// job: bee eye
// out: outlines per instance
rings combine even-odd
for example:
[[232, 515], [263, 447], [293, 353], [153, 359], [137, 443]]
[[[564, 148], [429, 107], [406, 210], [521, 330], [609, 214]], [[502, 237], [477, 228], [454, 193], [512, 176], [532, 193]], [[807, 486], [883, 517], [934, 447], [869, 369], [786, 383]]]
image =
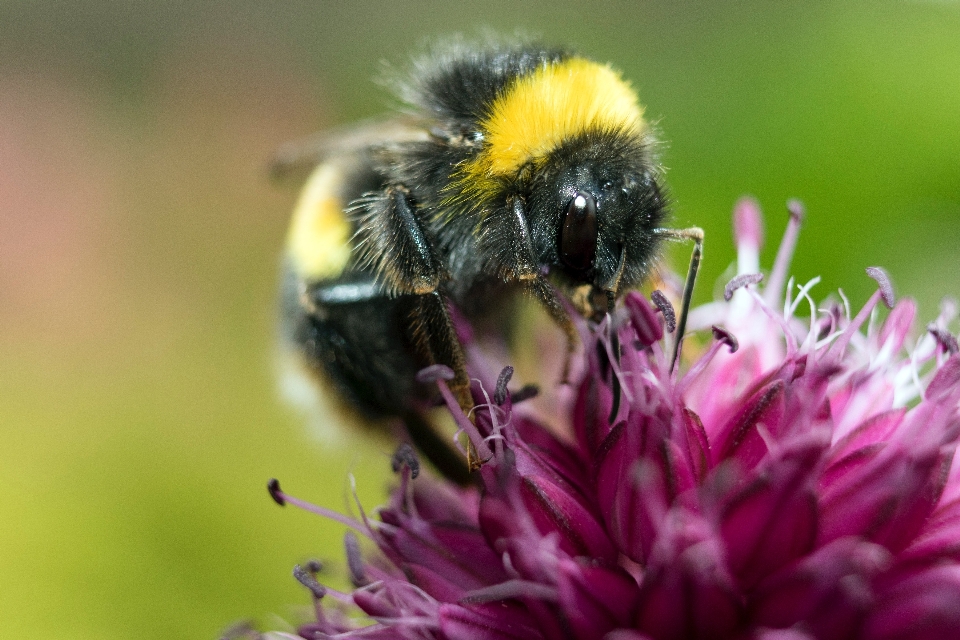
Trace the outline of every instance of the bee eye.
[[597, 206], [595, 198], [590, 194], [578, 192], [567, 206], [566, 212], [560, 232], [559, 245], [561, 261], [573, 270], [584, 271], [591, 267], [595, 258], [598, 233], [597, 216]]

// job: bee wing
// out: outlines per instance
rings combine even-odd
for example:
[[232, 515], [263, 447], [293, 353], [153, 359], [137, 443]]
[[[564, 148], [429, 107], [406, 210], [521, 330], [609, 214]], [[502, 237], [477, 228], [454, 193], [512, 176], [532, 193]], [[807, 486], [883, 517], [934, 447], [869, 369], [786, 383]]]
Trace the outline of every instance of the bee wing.
[[311, 169], [330, 157], [354, 154], [366, 149], [387, 148], [394, 144], [427, 140], [430, 136], [427, 125], [421, 120], [413, 116], [402, 116], [389, 119], [370, 119], [348, 126], [322, 132], [285, 144], [279, 149], [270, 165], [270, 174], [277, 179], [282, 179], [299, 172]]

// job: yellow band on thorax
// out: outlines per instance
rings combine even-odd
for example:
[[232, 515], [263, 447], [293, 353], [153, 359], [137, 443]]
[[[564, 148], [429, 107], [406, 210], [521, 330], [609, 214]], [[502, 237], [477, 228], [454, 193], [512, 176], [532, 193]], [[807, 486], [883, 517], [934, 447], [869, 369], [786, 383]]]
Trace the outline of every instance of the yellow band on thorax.
[[485, 140], [484, 148], [475, 158], [461, 168], [461, 176], [458, 183], [467, 195], [482, 196], [496, 188], [497, 179], [514, 175], [526, 164], [543, 158], [566, 140], [589, 131], [615, 131], [638, 134], [644, 129], [643, 111], [632, 88], [611, 67], [580, 58], [572, 58], [558, 64], [546, 66], [529, 75], [518, 78], [492, 105], [489, 116], [480, 124]]

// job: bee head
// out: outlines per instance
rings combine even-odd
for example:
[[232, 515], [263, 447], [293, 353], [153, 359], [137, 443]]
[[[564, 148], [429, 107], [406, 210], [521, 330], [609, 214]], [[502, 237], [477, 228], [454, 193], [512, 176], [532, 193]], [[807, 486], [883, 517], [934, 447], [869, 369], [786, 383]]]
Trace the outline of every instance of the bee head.
[[658, 238], [654, 232], [666, 215], [665, 196], [661, 181], [661, 171], [644, 137], [594, 131], [569, 140], [548, 156], [533, 176], [528, 198], [531, 238], [541, 263], [548, 266], [553, 280], [585, 317], [601, 317], [621, 293], [635, 285], [647, 275], [657, 256]]

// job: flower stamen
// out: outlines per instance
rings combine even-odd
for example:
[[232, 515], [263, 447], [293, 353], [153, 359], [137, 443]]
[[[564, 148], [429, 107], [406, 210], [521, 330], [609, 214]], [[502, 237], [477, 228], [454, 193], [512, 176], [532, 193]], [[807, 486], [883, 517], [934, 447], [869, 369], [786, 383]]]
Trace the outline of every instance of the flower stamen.
[[[878, 303], [882, 300], [888, 307], [892, 308], [894, 303], [893, 290], [889, 278], [883, 269], [876, 267], [869, 267], [866, 273], [877, 282], [879, 287], [856, 316], [845, 329], [831, 349], [831, 353], [842, 354], [846, 349], [850, 340], [860, 329], [863, 324], [872, 314]], [[847, 302], [844, 296], [845, 303]]]
[[788, 273], [799, 235], [799, 231], [805, 215], [805, 210], [803, 205], [799, 200], [793, 199], [786, 204], [789, 214], [789, 220], [778, 250], [768, 283], [764, 290], [766, 302], [775, 309], [778, 305], [783, 293], [783, 286]]
[[728, 302], [733, 298], [735, 291], [748, 285], [760, 283], [764, 277], [762, 273], [753, 273], [751, 274], [741, 274], [736, 276], [725, 285], [723, 296], [724, 300]]
[[465, 433], [478, 454], [481, 461], [487, 461], [493, 454], [485, 443], [483, 437], [469, 418], [463, 411], [447, 384], [447, 380], [452, 380], [454, 376], [453, 370], [444, 365], [432, 365], [421, 370], [416, 377], [417, 381], [423, 383], [433, 382], [437, 385], [443, 399], [461, 432]]
[[357, 589], [371, 583], [366, 574], [357, 536], [351, 531], [347, 531], [344, 536], [344, 544], [350, 575], [352, 585]]
[[300, 565], [295, 565], [293, 572], [294, 578], [310, 591], [315, 600], [321, 600], [326, 594], [326, 588], [317, 581], [316, 576], [322, 569], [322, 565], [317, 560], [310, 560], [306, 566]]
[[667, 333], [673, 333], [676, 328], [676, 314], [673, 306], [667, 297], [659, 290], [654, 290], [651, 294], [651, 299], [663, 316], [665, 323], [665, 329]]
[[303, 510], [307, 511], [328, 519], [335, 521], [359, 532], [367, 536], [371, 535], [369, 528], [365, 525], [336, 511], [322, 507], [294, 497], [284, 492], [280, 489], [280, 485], [278, 479], [271, 479], [268, 483], [268, 491], [275, 502], [281, 506], [286, 506], [288, 503]]
[[957, 338], [947, 331], [931, 323], [926, 329], [935, 339], [942, 350], [949, 355], [956, 355], [960, 349]]

